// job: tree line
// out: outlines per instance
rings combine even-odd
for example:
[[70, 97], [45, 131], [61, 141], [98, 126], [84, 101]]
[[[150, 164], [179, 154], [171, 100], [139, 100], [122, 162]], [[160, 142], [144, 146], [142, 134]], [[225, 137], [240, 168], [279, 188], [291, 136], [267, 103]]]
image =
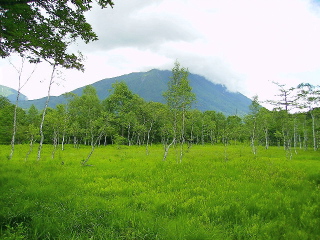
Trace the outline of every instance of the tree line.
[[[64, 94], [68, 100], [66, 104], [57, 105], [56, 108], [48, 108], [43, 125], [43, 144], [53, 144], [55, 149], [59, 146], [62, 150], [65, 144], [73, 144], [76, 149], [83, 144], [92, 146], [112, 144], [121, 145], [145, 145], [148, 152], [149, 144], [162, 144], [167, 148], [173, 145], [190, 146], [194, 144], [223, 144], [227, 145], [241, 143], [251, 144], [254, 154], [256, 150], [256, 146], [261, 145], [267, 148], [271, 146], [280, 146], [286, 149], [312, 148], [316, 151], [319, 147], [320, 129], [319, 122], [320, 108], [316, 107], [319, 100], [319, 91], [307, 84], [300, 85], [292, 102], [284, 98], [280, 101], [274, 103], [279, 106], [271, 111], [259, 105], [257, 97], [253, 98], [250, 108], [250, 113], [245, 116], [226, 116], [221, 113], [213, 111], [201, 111], [189, 108], [195, 99], [187, 80], [187, 71], [178, 64], [173, 71], [173, 76], [169, 82], [168, 91], [163, 94], [168, 103], [147, 102], [129, 89], [125, 82], [117, 82], [113, 84], [108, 97], [101, 102], [94, 87], [90, 86], [85, 87], [81, 96], [71, 93]], [[28, 110], [16, 108], [16, 131], [15, 142], [21, 144], [33, 144], [40, 141], [39, 127], [41, 122], [42, 113], [32, 105]], [[9, 144], [12, 140], [13, 125], [12, 123], [16, 105], [10, 103], [5, 97], [0, 97], [0, 144]], [[289, 106], [294, 107], [307, 108], [307, 110], [291, 113], [287, 110]], [[180, 80], [185, 79], [185, 84]], [[288, 92], [284, 95], [288, 97]]]
[[[257, 96], [253, 98], [250, 108], [250, 113], [245, 116], [226, 116], [221, 113], [213, 111], [202, 112], [191, 108], [191, 103], [196, 100], [188, 81], [188, 71], [176, 62], [172, 72], [172, 77], [168, 85], [168, 91], [164, 93], [166, 104], [154, 102], [147, 102], [132, 92], [124, 82], [116, 82], [110, 91], [110, 96], [100, 102], [96, 91], [92, 86], [88, 86], [83, 90], [83, 94], [79, 96], [69, 93], [64, 96], [68, 99], [68, 104], [58, 105], [55, 109], [47, 108], [52, 84], [56, 67], [71, 68], [83, 71], [82, 56], [67, 52], [68, 46], [79, 38], [86, 43], [97, 40], [97, 36], [85, 19], [84, 13], [91, 10], [94, 1], [53, 1], [49, 3], [45, 1], [0, 1], [0, 23], [1, 27], [0, 36], [2, 43], [0, 47], [0, 57], [5, 58], [15, 53], [32, 63], [43, 61], [47, 62], [53, 67], [46, 105], [41, 112], [33, 106], [29, 110], [24, 110], [18, 107], [19, 92], [25, 83], [21, 85], [20, 79], [23, 66], [17, 70], [19, 74], [19, 83], [17, 100], [15, 105], [10, 103], [6, 98], [0, 96], [0, 144], [12, 144], [10, 158], [12, 157], [15, 143], [30, 143], [30, 152], [35, 142], [40, 143], [38, 158], [40, 157], [42, 143], [53, 144], [55, 150], [59, 145], [63, 149], [65, 144], [73, 144], [75, 148], [83, 144], [92, 146], [91, 154], [95, 146], [108, 144], [145, 145], [147, 153], [149, 144], [162, 143], [165, 149], [164, 160], [171, 146], [180, 146], [180, 161], [183, 154], [184, 145], [201, 144], [220, 144], [229, 145], [241, 142], [250, 144], [255, 155], [257, 145], [269, 146], [278, 145], [289, 151], [299, 148], [312, 148], [316, 151], [319, 147], [319, 107], [320, 92], [319, 87], [303, 83], [296, 87], [287, 89], [284, 85], [276, 83], [279, 88], [280, 101], [268, 101], [275, 106], [272, 111], [260, 106]], [[114, 6], [112, 0], [98, 0], [98, 5], [103, 8]], [[292, 108], [297, 110], [291, 113]]]

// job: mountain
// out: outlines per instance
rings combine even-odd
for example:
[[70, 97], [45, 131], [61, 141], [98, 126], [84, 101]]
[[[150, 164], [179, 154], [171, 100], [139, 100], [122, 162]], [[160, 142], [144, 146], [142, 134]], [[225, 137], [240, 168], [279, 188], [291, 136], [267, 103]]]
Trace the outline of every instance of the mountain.
[[[189, 74], [190, 83], [197, 98], [197, 101], [194, 107], [202, 111], [208, 110], [212, 110], [223, 113], [227, 115], [232, 115], [236, 114], [241, 115], [247, 114], [249, 110], [248, 106], [251, 104], [251, 100], [240, 93], [229, 92], [224, 85], [212, 83], [202, 76], [194, 74]], [[165, 103], [162, 93], [167, 90], [167, 84], [171, 75], [171, 71], [165, 70], [158, 70], [154, 69], [147, 72], [138, 72], [112, 78], [101, 80], [90, 85], [96, 88], [99, 99], [104, 99], [110, 95], [108, 90], [112, 88], [112, 84], [118, 81], [122, 81], [126, 82], [131, 91], [139, 95], [147, 101], [161, 102]], [[24, 108], [29, 108], [33, 103], [39, 110], [43, 108], [46, 98], [42, 98], [37, 100], [21, 101], [18, 105]], [[65, 103], [65, 99], [62, 95], [57, 97], [51, 97], [49, 105], [50, 107], [54, 107], [58, 104]], [[80, 96], [82, 93], [84, 87], [82, 87], [71, 91]]]
[[[11, 102], [15, 103], [17, 96], [18, 92], [15, 90], [9, 87], [4, 86], [0, 85], [0, 96], [3, 96], [8, 98]], [[23, 101], [27, 101], [27, 97], [21, 93], [20, 92], [19, 100]]]

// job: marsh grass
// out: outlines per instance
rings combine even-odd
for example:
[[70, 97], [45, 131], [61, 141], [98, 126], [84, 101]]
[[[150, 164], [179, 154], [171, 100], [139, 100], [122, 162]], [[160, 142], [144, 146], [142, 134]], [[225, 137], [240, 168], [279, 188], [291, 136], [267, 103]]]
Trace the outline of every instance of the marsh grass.
[[258, 149], [257, 157], [253, 156], [249, 147], [243, 146], [216, 146], [193, 146], [185, 155], [182, 163], [177, 163], [174, 150], [168, 156], [167, 161], [162, 161], [163, 146], [149, 146], [150, 154], [146, 156], [144, 147], [109, 146], [96, 148], [89, 162], [91, 166], [81, 166], [81, 162], [90, 150], [89, 146], [75, 149], [71, 146], [65, 146], [65, 151], [57, 150], [55, 159], [51, 158], [52, 146], [44, 146], [41, 160], [36, 162], [36, 153], [31, 153], [25, 162], [25, 155], [28, 151], [28, 146], [17, 145], [13, 159], [9, 161], [6, 156], [10, 151], [9, 146], [1, 146], [0, 151], [0, 239], [7, 239], [300, 239], [320, 239], [320, 163], [319, 152], [309, 151], [300, 151], [288, 160], [284, 151], [278, 148]]

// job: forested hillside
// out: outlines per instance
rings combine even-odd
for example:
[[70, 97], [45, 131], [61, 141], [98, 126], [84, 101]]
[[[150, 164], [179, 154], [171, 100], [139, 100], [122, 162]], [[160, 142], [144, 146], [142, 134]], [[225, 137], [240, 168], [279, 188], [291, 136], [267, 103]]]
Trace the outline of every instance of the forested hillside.
[[[13, 103], [16, 101], [17, 96], [18, 92], [15, 90], [11, 88], [4, 86], [0, 85], [0, 96], [3, 96], [7, 98]], [[24, 95], [20, 93], [19, 99], [22, 101], [27, 101], [27, 97]]]
[[[192, 108], [204, 111], [211, 110], [222, 113], [226, 115], [232, 115], [237, 114], [242, 116], [248, 113], [251, 100], [245, 96], [239, 93], [230, 92], [222, 85], [212, 83], [200, 75], [190, 74], [189, 76], [190, 84], [193, 89], [193, 91], [197, 96], [197, 101], [194, 103]], [[163, 98], [162, 93], [167, 90], [167, 84], [171, 75], [171, 71], [162, 71], [154, 69], [150, 71], [133, 73], [113, 78], [101, 80], [91, 85], [97, 90], [97, 95], [101, 101], [110, 95], [110, 89], [112, 88], [112, 84], [118, 81], [124, 81], [129, 87], [132, 92], [139, 95], [141, 97], [146, 101], [165, 103], [165, 99]], [[19, 105], [25, 109], [29, 108], [32, 104], [36, 106], [36, 108], [40, 110], [44, 107], [46, 98], [27, 101], [21, 101]], [[67, 102], [63, 95], [56, 97], [51, 97], [49, 105], [50, 107], [55, 108], [57, 104], [64, 104]], [[84, 87], [77, 89], [71, 92], [81, 96]]]

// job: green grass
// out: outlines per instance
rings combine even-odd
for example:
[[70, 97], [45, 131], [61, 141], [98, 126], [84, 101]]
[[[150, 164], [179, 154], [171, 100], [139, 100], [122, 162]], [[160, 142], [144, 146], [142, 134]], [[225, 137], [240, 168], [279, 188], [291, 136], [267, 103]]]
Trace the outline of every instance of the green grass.
[[25, 157], [29, 146], [17, 145], [12, 161], [6, 158], [10, 151], [10, 146], [0, 146], [0, 239], [264, 239], [320, 239], [320, 153], [311, 151], [299, 151], [297, 155], [293, 153], [292, 159], [288, 160], [286, 152], [276, 147], [267, 150], [259, 148], [257, 157], [252, 156], [250, 148], [242, 146], [193, 146], [185, 155], [182, 163], [176, 163], [179, 150], [171, 149], [166, 162], [162, 161], [163, 148], [159, 145], [150, 147], [150, 155], [146, 155], [145, 147], [132, 146], [119, 148], [111, 146], [97, 148], [88, 163], [94, 166], [81, 166], [81, 162], [91, 150], [88, 146], [75, 149], [68, 145], [64, 151], [58, 150], [55, 159], [51, 159], [52, 146], [45, 146], [41, 160], [36, 162], [36, 148], [25, 162]]

